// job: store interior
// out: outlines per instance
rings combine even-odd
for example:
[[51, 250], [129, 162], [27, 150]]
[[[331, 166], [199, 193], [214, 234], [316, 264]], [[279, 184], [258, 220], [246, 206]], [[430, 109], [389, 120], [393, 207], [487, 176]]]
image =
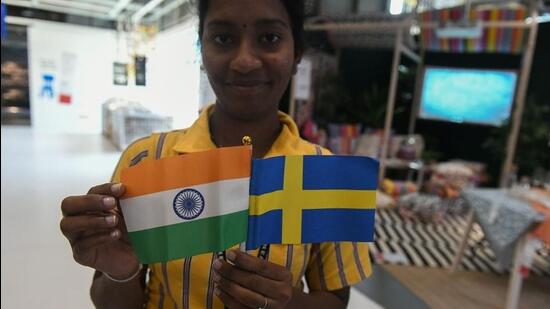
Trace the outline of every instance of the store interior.
[[[373, 276], [352, 288], [349, 308], [545, 308], [550, 300], [550, 0], [305, 0], [305, 36], [306, 50], [279, 106], [295, 120], [304, 139], [327, 148], [334, 154], [374, 157], [380, 162], [374, 242], [369, 245]], [[92, 185], [108, 181], [122, 151], [135, 140], [150, 134], [189, 127], [203, 109], [217, 100], [203, 69], [197, 31], [196, 1], [188, 0], [2, 0], [1, 80], [2, 144], [2, 306], [8, 308], [92, 308], [88, 291], [93, 271], [76, 264], [59, 230], [59, 204], [63, 197], [84, 192]]]

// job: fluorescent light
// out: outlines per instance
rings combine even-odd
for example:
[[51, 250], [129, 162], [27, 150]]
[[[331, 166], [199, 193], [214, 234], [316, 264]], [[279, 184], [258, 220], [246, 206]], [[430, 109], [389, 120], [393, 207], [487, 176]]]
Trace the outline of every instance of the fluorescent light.
[[403, 11], [403, 0], [391, 0], [390, 3], [390, 14], [395, 15], [401, 14]]

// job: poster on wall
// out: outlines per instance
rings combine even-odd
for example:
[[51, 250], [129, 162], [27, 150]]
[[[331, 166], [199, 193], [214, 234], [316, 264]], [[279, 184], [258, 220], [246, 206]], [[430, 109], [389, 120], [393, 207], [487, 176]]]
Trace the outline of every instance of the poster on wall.
[[128, 85], [128, 65], [125, 63], [118, 62], [114, 62], [113, 67], [113, 81], [114, 85], [121, 85], [125, 86]]
[[145, 86], [146, 84], [146, 57], [136, 56], [135, 59], [135, 74], [136, 78], [135, 83], [138, 86]]
[[54, 59], [44, 58], [40, 60], [40, 72], [39, 97], [45, 101], [49, 101], [53, 100], [56, 96], [57, 93], [56, 84], [57, 67]]
[[76, 61], [77, 55], [70, 53], [63, 53], [61, 57], [61, 66], [60, 83], [59, 96], [58, 100], [60, 104], [71, 104], [73, 101], [73, 90], [74, 80], [76, 77]]

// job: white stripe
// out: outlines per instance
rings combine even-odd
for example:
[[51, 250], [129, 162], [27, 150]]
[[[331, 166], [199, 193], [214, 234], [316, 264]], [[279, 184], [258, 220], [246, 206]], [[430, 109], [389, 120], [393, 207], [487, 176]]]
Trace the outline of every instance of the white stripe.
[[[170, 190], [149, 194], [121, 200], [121, 206], [128, 231], [132, 232], [159, 227], [201, 219], [228, 214], [248, 209], [249, 203], [249, 182], [250, 178], [243, 178], [226, 180], [189, 187]], [[204, 210], [197, 218], [186, 220], [179, 217], [174, 210], [173, 203], [175, 197], [182, 189], [194, 189], [200, 192], [204, 198]]]

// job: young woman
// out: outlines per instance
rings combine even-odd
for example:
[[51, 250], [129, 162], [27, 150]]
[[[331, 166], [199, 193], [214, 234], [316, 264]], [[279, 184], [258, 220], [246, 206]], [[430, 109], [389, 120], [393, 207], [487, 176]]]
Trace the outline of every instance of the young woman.
[[[250, 255], [233, 249], [227, 251], [227, 258], [231, 263], [217, 259], [214, 253], [200, 255], [185, 259], [145, 266], [140, 264], [128, 239], [123, 219], [117, 209], [117, 198], [124, 193], [124, 186], [118, 182], [121, 169], [144, 161], [220, 147], [242, 145], [243, 136], [250, 136], [253, 142], [253, 156], [258, 158], [280, 155], [319, 154], [328, 152], [301, 139], [295, 124], [290, 117], [278, 111], [278, 105], [302, 55], [303, 2], [294, 0], [198, 0], [199, 30], [203, 63], [217, 97], [217, 102], [203, 111], [198, 120], [188, 129], [155, 135], [136, 141], [124, 153], [115, 171], [112, 182], [94, 187], [85, 195], [65, 198], [62, 203], [61, 230], [68, 239], [77, 263], [96, 269], [91, 289], [92, 302], [99, 308], [222, 308], [346, 308], [350, 286], [366, 278], [371, 272], [366, 244], [350, 243], [330, 243], [295, 245], [271, 245], [267, 260], [257, 258], [257, 251]], [[304, 280], [308, 287], [308, 293], [304, 293]]]

